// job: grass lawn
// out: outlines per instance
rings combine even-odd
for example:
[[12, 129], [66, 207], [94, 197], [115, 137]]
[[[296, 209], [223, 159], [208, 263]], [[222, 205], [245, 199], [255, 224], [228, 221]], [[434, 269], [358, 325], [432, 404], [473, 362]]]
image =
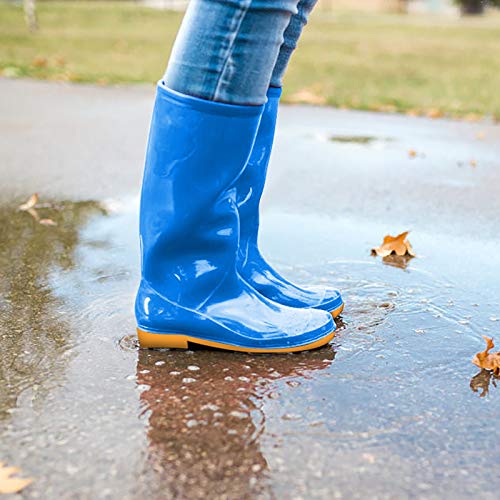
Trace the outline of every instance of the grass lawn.
[[[285, 83], [285, 99], [289, 101], [303, 101], [349, 108], [404, 112], [431, 116], [476, 117], [490, 114], [500, 121], [500, 12], [476, 19], [454, 19], [324, 10], [318, 9], [311, 18], [288, 72]], [[125, 82], [154, 82], [162, 75], [182, 14], [139, 7], [130, 3], [38, 2], [39, 32], [30, 35], [24, 24], [22, 8], [0, 2], [0, 71], [5, 76], [17, 76], [107, 84]]]

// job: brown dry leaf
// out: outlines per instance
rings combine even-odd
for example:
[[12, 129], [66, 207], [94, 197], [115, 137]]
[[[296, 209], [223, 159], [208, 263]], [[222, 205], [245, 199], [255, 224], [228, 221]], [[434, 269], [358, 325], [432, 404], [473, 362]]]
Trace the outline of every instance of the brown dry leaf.
[[0, 494], [16, 493], [20, 491], [30, 484], [34, 480], [27, 478], [17, 478], [12, 476], [19, 473], [21, 469], [14, 467], [8, 467], [2, 462], [0, 462]]
[[500, 351], [493, 353], [488, 352], [495, 347], [493, 339], [485, 336], [482, 336], [486, 343], [486, 349], [482, 352], [475, 355], [471, 362], [480, 368], [492, 371], [496, 375], [500, 375]]
[[444, 116], [444, 113], [440, 110], [436, 108], [432, 108], [427, 111], [426, 116], [433, 119], [440, 118]]
[[389, 235], [385, 236], [382, 245], [378, 247], [371, 250], [372, 255], [377, 255], [383, 257], [385, 257], [394, 253], [399, 256], [409, 255], [414, 258], [415, 254], [410, 243], [406, 238], [409, 233], [408, 231], [402, 233], [395, 237]]
[[49, 218], [39, 219], [39, 224], [47, 226], [57, 226], [57, 223], [53, 220]]
[[309, 89], [302, 89], [290, 96], [287, 100], [291, 103], [299, 104], [299, 103], [303, 104], [322, 105], [326, 103], [326, 98], [316, 93]]
[[20, 205], [18, 208], [21, 211], [28, 211], [34, 207], [38, 202], [38, 193], [34, 193], [25, 203]]
[[53, 60], [55, 66], [59, 67], [63, 67], [66, 65], [66, 61], [64, 57], [60, 56], [56, 56]]
[[42, 68], [47, 66], [48, 65], [48, 61], [46, 57], [40, 56], [36, 56], [32, 61], [32, 66], [39, 68]]

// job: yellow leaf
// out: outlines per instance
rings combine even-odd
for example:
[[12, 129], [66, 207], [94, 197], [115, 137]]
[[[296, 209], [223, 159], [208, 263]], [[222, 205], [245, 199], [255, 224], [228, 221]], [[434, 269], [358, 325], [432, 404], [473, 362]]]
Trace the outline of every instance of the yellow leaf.
[[409, 232], [407, 231], [402, 233], [395, 237], [388, 235], [384, 237], [382, 245], [378, 247], [372, 249], [371, 253], [378, 256], [385, 257], [390, 255], [394, 253], [399, 256], [409, 255], [409, 256], [413, 257], [416, 255], [412, 248], [410, 242], [406, 239]]
[[408, 152], [409, 157], [411, 158], [415, 158], [417, 156], [417, 152], [415, 150], [411, 149]]
[[30, 484], [34, 480], [27, 478], [25, 479], [21, 478], [11, 477], [15, 474], [19, 473], [20, 469], [13, 467], [6, 467], [4, 463], [0, 462], [0, 494], [16, 493], [20, 491]]
[[475, 355], [471, 362], [480, 368], [492, 371], [496, 375], [500, 375], [500, 351], [493, 353], [488, 352], [495, 347], [493, 339], [485, 336], [482, 336], [486, 343], [486, 349], [483, 351]]
[[38, 202], [38, 193], [34, 193], [25, 203], [20, 205], [18, 208], [21, 211], [28, 211], [34, 207]]

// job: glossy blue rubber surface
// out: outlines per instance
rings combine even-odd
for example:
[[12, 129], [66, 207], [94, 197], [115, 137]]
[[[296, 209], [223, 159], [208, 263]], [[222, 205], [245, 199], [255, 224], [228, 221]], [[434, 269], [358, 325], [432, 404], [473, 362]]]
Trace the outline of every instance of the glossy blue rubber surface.
[[142, 277], [136, 300], [135, 308], [138, 327], [146, 332], [185, 334], [197, 338], [250, 348], [281, 348], [305, 345], [325, 337], [335, 329], [331, 316], [323, 311], [295, 309], [272, 302], [257, 292], [240, 277], [236, 269], [239, 240], [239, 216], [233, 184], [248, 160], [262, 112], [262, 106], [239, 106], [222, 104], [181, 95], [159, 83], [149, 136], [140, 207], [140, 229]]
[[299, 287], [288, 281], [269, 265], [260, 252], [258, 245], [259, 215], [259, 207], [265, 183], [268, 165], [273, 144], [281, 89], [271, 87], [268, 92], [268, 101], [265, 107], [250, 158], [245, 169], [236, 182], [237, 201], [240, 218], [240, 246], [238, 260], [238, 268], [241, 275], [249, 284], [266, 297], [281, 304], [293, 307], [304, 308], [315, 308], [329, 311], [333, 311], [343, 305], [342, 298], [338, 290], [329, 287], [317, 286]]

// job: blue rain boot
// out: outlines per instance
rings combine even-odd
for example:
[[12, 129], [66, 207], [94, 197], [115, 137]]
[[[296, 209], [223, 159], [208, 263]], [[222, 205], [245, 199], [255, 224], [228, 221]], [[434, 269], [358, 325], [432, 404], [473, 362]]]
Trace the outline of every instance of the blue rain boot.
[[336, 289], [320, 286], [298, 287], [285, 279], [265, 261], [258, 247], [259, 213], [259, 206], [264, 187], [268, 165], [273, 143], [281, 88], [275, 88], [271, 87], [268, 92], [268, 100], [263, 113], [253, 149], [247, 166], [236, 182], [238, 208], [240, 216], [240, 243], [238, 263], [238, 268], [241, 275], [248, 283], [264, 296], [283, 305], [299, 308], [313, 308], [320, 309], [330, 312], [335, 318], [342, 312], [344, 305], [340, 293]]
[[291, 308], [272, 302], [257, 292], [240, 277], [236, 268], [239, 239], [239, 219], [234, 182], [246, 164], [253, 144], [263, 107], [228, 105], [186, 96], [170, 90], [159, 83], [148, 144], [140, 207], [140, 229], [142, 277], [136, 300], [136, 314], [140, 347], [186, 348], [192, 344], [246, 352], [289, 352], [305, 350], [322, 346], [333, 338], [335, 327], [331, 316], [324, 311]]

